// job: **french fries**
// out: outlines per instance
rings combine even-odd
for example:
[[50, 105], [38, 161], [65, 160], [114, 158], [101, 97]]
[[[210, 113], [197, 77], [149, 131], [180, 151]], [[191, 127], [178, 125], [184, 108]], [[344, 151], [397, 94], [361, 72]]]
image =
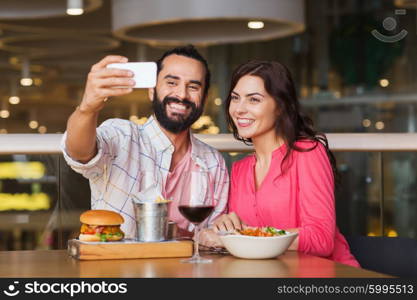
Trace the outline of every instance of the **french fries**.
[[155, 201], [155, 203], [167, 203], [172, 201], [168, 199], [166, 199], [162, 198], [164, 197], [158, 196]]

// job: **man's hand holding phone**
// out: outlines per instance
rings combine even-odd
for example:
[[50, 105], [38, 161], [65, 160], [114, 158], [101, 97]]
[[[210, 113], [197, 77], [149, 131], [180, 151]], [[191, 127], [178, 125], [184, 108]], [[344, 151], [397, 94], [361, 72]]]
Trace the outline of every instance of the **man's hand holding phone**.
[[104, 58], [92, 67], [88, 75], [82, 102], [68, 120], [66, 146], [68, 152], [72, 158], [84, 163], [88, 161], [97, 154], [96, 130], [99, 112], [104, 106], [108, 97], [121, 96], [131, 93], [135, 87], [139, 88], [152, 87], [156, 86], [156, 64], [152, 62], [142, 63], [128, 63], [127, 57], [111, 55]]
[[105, 101], [109, 97], [126, 95], [132, 92], [135, 82], [133, 78], [134, 74], [129, 70], [106, 68], [107, 65], [113, 63], [128, 63], [128, 58], [121, 56], [117, 56], [111, 55], [104, 58], [92, 67], [88, 75], [84, 95], [79, 108], [81, 112], [88, 113], [97, 113], [104, 107]]

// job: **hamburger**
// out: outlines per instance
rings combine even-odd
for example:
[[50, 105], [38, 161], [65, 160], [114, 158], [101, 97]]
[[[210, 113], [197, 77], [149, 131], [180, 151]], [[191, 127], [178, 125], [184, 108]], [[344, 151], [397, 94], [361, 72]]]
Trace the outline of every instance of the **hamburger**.
[[80, 221], [82, 224], [79, 237], [79, 241], [100, 241], [104, 242], [109, 241], [118, 241], [124, 239], [124, 234], [120, 227], [120, 226], [124, 221], [123, 217], [118, 213], [112, 211], [106, 210], [89, 210], [81, 214]]

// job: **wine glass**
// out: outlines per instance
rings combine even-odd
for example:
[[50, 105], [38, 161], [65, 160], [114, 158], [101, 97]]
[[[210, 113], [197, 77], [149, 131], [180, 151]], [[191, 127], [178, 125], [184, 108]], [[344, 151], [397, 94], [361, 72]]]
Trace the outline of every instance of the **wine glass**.
[[187, 172], [184, 172], [183, 176], [188, 176], [189, 180], [189, 185], [187, 188], [187, 193], [183, 193], [178, 205], [179, 213], [194, 225], [194, 252], [192, 257], [181, 261], [184, 263], [211, 263], [213, 260], [204, 258], [199, 255], [199, 228], [202, 222], [207, 219], [214, 209], [214, 203], [212, 191], [212, 186], [210, 185], [209, 174], [208, 172], [200, 171], [191, 171]]

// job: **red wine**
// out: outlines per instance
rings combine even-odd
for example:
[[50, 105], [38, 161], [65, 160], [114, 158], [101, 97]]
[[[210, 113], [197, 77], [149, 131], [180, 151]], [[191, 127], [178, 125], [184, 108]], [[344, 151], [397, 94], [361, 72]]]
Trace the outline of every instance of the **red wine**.
[[178, 207], [181, 214], [188, 220], [192, 223], [198, 224], [205, 220], [210, 214], [213, 210], [214, 206], [203, 205], [199, 206], [193, 206], [181, 205]]

